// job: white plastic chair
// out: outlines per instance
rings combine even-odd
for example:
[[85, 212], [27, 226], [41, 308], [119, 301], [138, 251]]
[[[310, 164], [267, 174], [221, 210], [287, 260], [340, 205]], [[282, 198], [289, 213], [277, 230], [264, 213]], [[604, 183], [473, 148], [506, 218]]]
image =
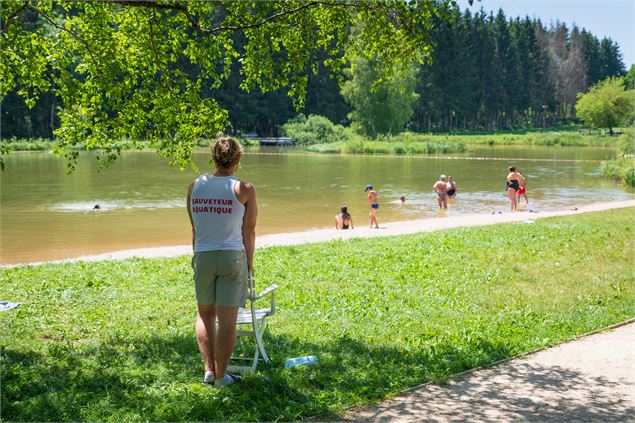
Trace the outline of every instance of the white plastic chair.
[[[266, 363], [271, 362], [265, 350], [262, 339], [263, 334], [266, 327], [266, 318], [274, 315], [276, 310], [275, 305], [275, 291], [279, 286], [275, 284], [268, 287], [256, 296], [253, 275], [249, 274], [249, 289], [246, 307], [239, 309], [237, 320], [237, 336], [242, 336], [254, 338], [256, 344], [253, 358], [237, 357], [233, 356], [231, 360], [251, 360], [251, 365], [234, 365], [230, 364], [227, 369], [231, 372], [255, 372], [260, 357]], [[270, 308], [256, 308], [256, 301], [270, 294]]]

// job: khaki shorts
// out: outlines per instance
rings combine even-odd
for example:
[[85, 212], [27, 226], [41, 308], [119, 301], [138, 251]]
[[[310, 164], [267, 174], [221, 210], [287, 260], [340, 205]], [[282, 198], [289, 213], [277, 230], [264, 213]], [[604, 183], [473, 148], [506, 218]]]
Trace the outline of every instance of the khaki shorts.
[[248, 286], [248, 269], [245, 251], [216, 250], [218, 251], [195, 252], [192, 259], [192, 266], [194, 270], [194, 278], [197, 303], [202, 305], [215, 304], [228, 307], [244, 307], [247, 298]]

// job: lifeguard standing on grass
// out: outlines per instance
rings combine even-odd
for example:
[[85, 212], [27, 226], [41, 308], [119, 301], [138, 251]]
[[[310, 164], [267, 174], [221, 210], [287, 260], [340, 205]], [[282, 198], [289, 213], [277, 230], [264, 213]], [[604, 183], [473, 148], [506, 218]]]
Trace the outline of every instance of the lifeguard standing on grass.
[[369, 214], [370, 220], [370, 228], [372, 228], [374, 223], [375, 228], [379, 228], [376, 217], [376, 211], [379, 207], [377, 200], [377, 192], [373, 188], [373, 186], [369, 184], [370, 185], [366, 185], [365, 190], [367, 193], [367, 197], [370, 204], [370, 210]]
[[204, 383], [219, 387], [227, 386], [239, 381], [240, 377], [226, 372], [236, 339], [236, 324], [239, 307], [244, 306], [248, 295], [249, 278], [253, 271], [253, 260], [255, 245], [255, 229], [257, 217], [256, 191], [253, 185], [237, 179], [234, 174], [242, 156], [242, 146], [231, 138], [219, 137], [211, 148], [211, 155], [215, 165], [215, 173], [201, 176], [190, 184], [187, 195], [187, 208], [192, 228], [194, 282], [198, 309], [196, 324], [196, 337], [205, 367]]

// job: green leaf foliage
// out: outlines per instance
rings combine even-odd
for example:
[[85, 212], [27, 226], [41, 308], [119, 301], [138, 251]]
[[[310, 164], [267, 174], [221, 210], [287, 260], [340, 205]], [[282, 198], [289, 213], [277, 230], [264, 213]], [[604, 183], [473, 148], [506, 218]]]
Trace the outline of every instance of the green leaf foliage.
[[602, 173], [607, 177], [615, 181], [631, 187], [635, 187], [635, 160], [632, 155], [631, 157], [622, 157], [603, 163], [602, 168]]
[[635, 187], [635, 127], [625, 128], [618, 142], [618, 146], [621, 156], [613, 160], [603, 163], [602, 168], [602, 173], [607, 177], [631, 187]]
[[635, 90], [624, 90], [624, 78], [620, 77], [618, 78], [609, 78], [591, 87], [587, 93], [582, 93], [578, 94], [578, 100], [576, 104], [576, 112], [579, 118], [589, 125], [596, 128], [608, 128], [611, 133], [614, 127], [625, 125], [630, 120], [635, 116]]
[[[3, 52], [0, 67], [0, 95], [5, 96], [16, 86], [30, 108], [42, 93], [52, 90], [62, 103], [59, 113], [60, 125], [54, 132], [60, 143], [55, 153], [66, 158], [72, 170], [77, 153], [71, 147], [81, 142], [87, 147], [104, 149], [100, 159], [107, 165], [118, 157], [121, 149], [112, 141], [124, 138], [153, 141], [160, 155], [171, 158], [172, 164], [182, 167], [191, 165], [191, 150], [199, 138], [210, 137], [229, 126], [227, 111], [216, 101], [217, 89], [231, 76], [233, 64], [243, 76], [242, 88], [249, 91], [256, 89], [266, 92], [284, 88], [299, 108], [305, 99], [308, 74], [314, 71], [309, 65], [317, 52], [324, 53], [322, 64], [336, 74], [346, 62], [348, 51], [356, 51], [377, 59], [379, 75], [389, 76], [394, 65], [425, 60], [429, 45], [428, 34], [433, 16], [443, 16], [454, 3], [450, 0], [435, 0], [378, 2], [369, 0], [327, 2], [304, 0], [292, 0], [283, 2], [239, 1], [192, 2], [180, 0], [125, 0], [94, 2], [60, 2], [51, 0], [3, 1], [0, 46]], [[350, 27], [364, 27], [352, 37]]]
[[394, 68], [393, 73], [387, 76], [381, 73], [382, 68], [376, 59], [368, 59], [359, 53], [353, 60], [350, 67], [345, 72], [349, 79], [344, 84], [341, 90], [342, 95], [353, 109], [349, 116], [353, 127], [366, 136], [376, 137], [381, 134], [397, 134], [404, 130], [406, 125], [414, 113], [413, 106], [419, 96], [415, 91], [417, 68], [410, 64]]
[[344, 128], [340, 125], [334, 125], [330, 120], [323, 116], [311, 115], [307, 118], [303, 115], [300, 115], [283, 125], [283, 133], [287, 136], [293, 138], [295, 144], [300, 145], [327, 144], [344, 141], [347, 137], [345, 133]]
[[[632, 69], [627, 73], [618, 44], [609, 39], [599, 39], [584, 29], [559, 23], [547, 25], [535, 19], [505, 18], [503, 13], [461, 11], [447, 3], [429, 15], [427, 41], [419, 43], [424, 57], [429, 54], [418, 72], [416, 92], [420, 95], [407, 128], [416, 132], [493, 131], [527, 129], [567, 125], [576, 119], [573, 106], [578, 92], [584, 92], [592, 85], [609, 77], [625, 75], [625, 87], [632, 90]], [[271, 39], [245, 34], [265, 24], [271, 24], [275, 35], [280, 35], [278, 26], [300, 21], [290, 17], [320, 7], [318, 19], [328, 21], [331, 7], [344, 7], [343, 3], [310, 1], [305, 3], [284, 2], [293, 7], [277, 12], [264, 2], [258, 4], [261, 21], [242, 26], [230, 25], [219, 31], [231, 33], [226, 45], [220, 45], [229, 56], [218, 60], [227, 77], [219, 79], [212, 71], [207, 78], [185, 54], [175, 63], [200, 83], [200, 94], [218, 101], [217, 107], [227, 112], [225, 125], [220, 124], [207, 136], [212, 137], [220, 128], [237, 133], [256, 133], [262, 136], [277, 136], [281, 125], [301, 111], [305, 115], [321, 115], [338, 124], [348, 124], [346, 117], [352, 110], [339, 93], [344, 76], [340, 68], [352, 65], [347, 59], [356, 48], [357, 38], [364, 32], [352, 25], [369, 25], [356, 17], [349, 19], [346, 30], [323, 35], [329, 40], [326, 48], [310, 41], [320, 34], [296, 29], [292, 36], [305, 38], [306, 49], [300, 49], [301, 44], [270, 46]], [[4, 42], [10, 44], [1, 64], [10, 75], [0, 81], [8, 91], [2, 98], [2, 137], [7, 138], [53, 138], [64, 107], [57, 85], [50, 83], [51, 75], [43, 72], [38, 39], [28, 41], [26, 35], [33, 34], [51, 35], [60, 30], [57, 26], [62, 20], [59, 9], [72, 10], [73, 2], [49, 3], [55, 6], [52, 15], [60, 18], [51, 22], [51, 13], [43, 13], [46, 2], [2, 2]], [[184, 13], [181, 2], [116, 0], [116, 7], [156, 8], [158, 13]], [[204, 17], [189, 9], [190, 36], [209, 32], [206, 26], [196, 27]], [[256, 51], [257, 60], [250, 63], [246, 53], [250, 39], [266, 47], [272, 54]], [[394, 7], [385, 13], [408, 17], [395, 3], [377, 3], [372, 13]], [[297, 78], [284, 78], [285, 69], [294, 72], [290, 62], [308, 58]], [[215, 2], [215, 19], [208, 22], [212, 26], [225, 19], [224, 2]], [[385, 64], [391, 64], [380, 44], [373, 52]], [[351, 14], [364, 5], [355, 0], [345, 7]], [[20, 78], [11, 79], [11, 66], [18, 74], [27, 76], [22, 85]], [[243, 4], [240, 13], [257, 13]], [[289, 91], [307, 94], [304, 100], [294, 94], [288, 96]], [[20, 25], [24, 34], [13, 33], [15, 25]], [[253, 72], [244, 74], [244, 61]], [[14, 55], [21, 45], [22, 55]], [[273, 14], [264, 16], [267, 7]], [[382, 71], [383, 79], [391, 74]], [[44, 79], [38, 79], [33, 73], [42, 75]], [[164, 51], [156, 50], [161, 59]], [[40, 51], [50, 51], [49, 45]], [[294, 54], [288, 58], [287, 49]], [[279, 80], [275, 84], [269, 76]], [[269, 82], [257, 83], [268, 78]]]
[[629, 69], [626, 74], [624, 78], [624, 81], [625, 89], [630, 90], [631, 90], [635, 89], [635, 64], [633, 64]]

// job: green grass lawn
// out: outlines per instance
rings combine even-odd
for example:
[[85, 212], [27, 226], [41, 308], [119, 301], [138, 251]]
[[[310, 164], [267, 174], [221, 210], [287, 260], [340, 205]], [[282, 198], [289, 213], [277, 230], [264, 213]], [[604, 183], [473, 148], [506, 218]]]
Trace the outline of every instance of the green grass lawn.
[[[0, 314], [2, 421], [216, 421], [297, 420], [311, 416], [334, 420], [350, 407], [378, 401], [411, 386], [431, 380], [440, 382], [464, 370], [566, 340], [575, 336], [635, 316], [633, 251], [635, 222], [632, 208], [569, 217], [542, 219], [530, 224], [523, 223], [450, 230], [399, 237], [344, 241], [258, 250], [256, 260], [259, 289], [275, 282], [280, 285], [277, 298], [279, 310], [270, 323], [265, 342], [272, 357], [271, 365], [262, 365], [240, 385], [222, 390], [200, 386], [202, 367], [193, 332], [195, 310], [189, 258], [132, 260], [89, 263], [76, 263], [2, 269], [0, 275], [1, 299], [25, 303], [17, 309]], [[319, 356], [319, 365], [283, 369], [284, 359], [309, 354]]]

